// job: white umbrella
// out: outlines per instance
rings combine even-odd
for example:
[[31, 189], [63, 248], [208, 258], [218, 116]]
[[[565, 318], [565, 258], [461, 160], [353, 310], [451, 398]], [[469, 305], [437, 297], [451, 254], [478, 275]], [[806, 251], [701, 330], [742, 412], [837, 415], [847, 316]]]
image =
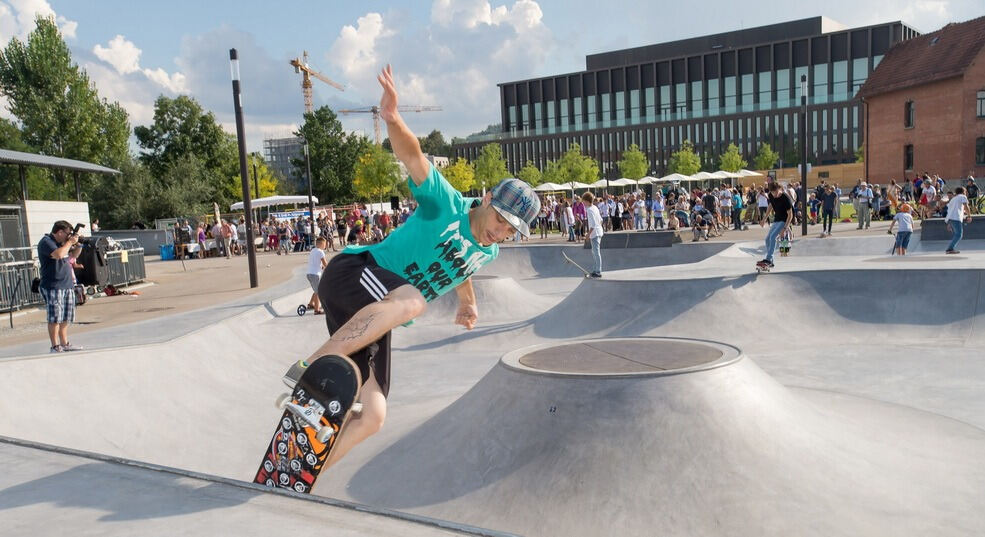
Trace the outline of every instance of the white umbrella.
[[660, 181], [666, 182], [677, 183], [688, 180], [689, 177], [678, 173], [674, 173], [660, 178]]
[[621, 178], [616, 180], [610, 181], [610, 185], [621, 186], [633, 186], [637, 185], [637, 181], [631, 179], [625, 178]]
[[722, 179], [729, 179], [735, 176], [729, 172], [720, 170], [721, 171], [713, 172], [709, 175], [711, 175], [715, 178]]
[[611, 182], [605, 179], [601, 179], [591, 184], [590, 186], [594, 188], [603, 188], [609, 186]]
[[566, 188], [560, 185], [551, 182], [547, 182], [539, 185], [532, 190], [539, 192], [551, 192], [556, 191], [565, 190]]
[[650, 176], [646, 176], [638, 180], [638, 184], [651, 184], [655, 182], [659, 181], [659, 179], [655, 177]]
[[570, 189], [585, 189], [592, 188], [592, 185], [576, 181], [572, 181], [563, 185]]
[[740, 177], [749, 177], [762, 176], [763, 174], [745, 169], [742, 169], [737, 172], [738, 173]]
[[701, 171], [691, 176], [691, 180], [705, 180], [718, 178], [712, 174], [708, 172]]

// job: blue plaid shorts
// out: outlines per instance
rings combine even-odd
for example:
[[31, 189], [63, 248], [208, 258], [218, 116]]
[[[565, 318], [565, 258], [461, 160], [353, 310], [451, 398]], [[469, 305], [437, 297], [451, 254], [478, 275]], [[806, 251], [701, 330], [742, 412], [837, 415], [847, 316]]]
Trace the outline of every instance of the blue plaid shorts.
[[40, 288], [39, 291], [47, 306], [47, 322], [50, 324], [74, 322], [76, 305], [76, 298], [74, 289], [54, 289]]

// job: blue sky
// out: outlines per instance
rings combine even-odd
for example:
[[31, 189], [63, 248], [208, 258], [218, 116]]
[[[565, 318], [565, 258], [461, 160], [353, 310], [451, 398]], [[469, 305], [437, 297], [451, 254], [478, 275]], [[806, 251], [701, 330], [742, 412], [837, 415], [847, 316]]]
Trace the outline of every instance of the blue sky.
[[[947, 24], [985, 15], [985, 0], [832, 0], [823, 3], [801, 2], [706, 0], [700, 3], [578, 0], [485, 0], [377, 1], [305, 0], [278, 2], [212, 0], [156, 2], [137, 0], [0, 0], [0, 46], [31, 31], [35, 13], [55, 16], [76, 61], [87, 70], [103, 98], [120, 102], [130, 113], [133, 126], [150, 123], [156, 96], [190, 94], [214, 114], [231, 133], [234, 129], [227, 50], [235, 46], [240, 53], [249, 149], [260, 150], [263, 138], [288, 136], [300, 121], [303, 108], [299, 77], [286, 62], [307, 49], [311, 66], [347, 87], [343, 93], [315, 80], [315, 104], [335, 109], [374, 105], [380, 97], [374, 74], [387, 62], [393, 63], [402, 104], [441, 105], [444, 111], [405, 115], [408, 124], [420, 136], [437, 127], [448, 137], [467, 135], [499, 121], [498, 82], [584, 70], [585, 54], [661, 42], [822, 15], [851, 27], [900, 20], [926, 33]], [[367, 115], [342, 117], [345, 128], [372, 135], [372, 124]]]

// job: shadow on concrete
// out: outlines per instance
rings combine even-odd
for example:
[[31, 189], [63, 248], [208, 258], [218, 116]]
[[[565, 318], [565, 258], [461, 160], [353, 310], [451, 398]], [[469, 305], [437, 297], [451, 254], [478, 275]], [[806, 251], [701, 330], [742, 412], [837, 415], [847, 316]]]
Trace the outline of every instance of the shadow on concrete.
[[76, 508], [103, 511], [102, 521], [125, 521], [179, 516], [230, 507], [245, 503], [261, 493], [212, 483], [200, 487], [200, 481], [162, 472], [148, 473], [140, 470], [101, 462], [91, 462], [61, 472], [0, 490], [0, 511], [40, 504], [49, 504], [62, 508]]

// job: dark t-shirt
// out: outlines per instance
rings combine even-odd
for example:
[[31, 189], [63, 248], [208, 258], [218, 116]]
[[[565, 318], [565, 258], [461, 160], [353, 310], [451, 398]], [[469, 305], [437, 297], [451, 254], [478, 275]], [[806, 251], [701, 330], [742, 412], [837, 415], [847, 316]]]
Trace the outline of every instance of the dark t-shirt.
[[838, 198], [837, 194], [834, 191], [829, 193], [825, 193], [822, 198], [822, 209], [826, 211], [832, 211], [835, 209], [835, 205]]
[[40, 287], [48, 289], [73, 289], [72, 269], [69, 263], [68, 257], [57, 259], [52, 259], [51, 254], [60, 247], [50, 234], [46, 234], [41, 240], [38, 245], [38, 254], [40, 266]]
[[976, 183], [972, 183], [967, 186], [967, 197], [972, 198], [977, 198], [979, 195], [979, 188]]
[[771, 193], [768, 196], [768, 201], [773, 210], [774, 216], [774, 222], [779, 221], [786, 221], [789, 213], [793, 207], [790, 197], [783, 192], [778, 198]]
[[702, 196], [702, 204], [706, 209], [711, 210], [716, 209], [718, 201], [716, 197], [709, 193]]

